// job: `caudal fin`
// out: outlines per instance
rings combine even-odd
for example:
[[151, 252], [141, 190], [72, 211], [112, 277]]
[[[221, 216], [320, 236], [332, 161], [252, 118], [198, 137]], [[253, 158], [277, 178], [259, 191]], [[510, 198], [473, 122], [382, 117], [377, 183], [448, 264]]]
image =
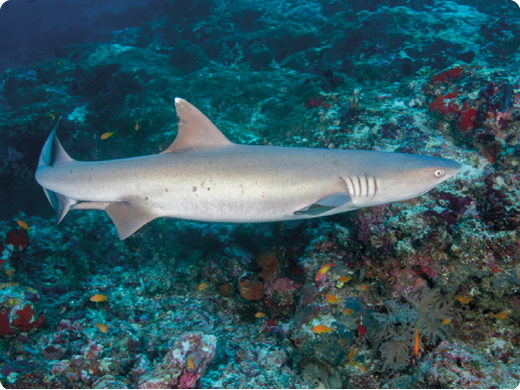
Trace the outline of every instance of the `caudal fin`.
[[[44, 167], [54, 167], [56, 165], [74, 161], [64, 150], [56, 135], [56, 132], [62, 118], [60, 117], [55, 127], [47, 139], [44, 145], [40, 155], [36, 177], [38, 181], [38, 171]], [[56, 193], [46, 188], [42, 184], [42, 187], [51, 205], [58, 214], [58, 224], [62, 220], [69, 210], [71, 205], [77, 203], [77, 201], [66, 197], [58, 193]]]

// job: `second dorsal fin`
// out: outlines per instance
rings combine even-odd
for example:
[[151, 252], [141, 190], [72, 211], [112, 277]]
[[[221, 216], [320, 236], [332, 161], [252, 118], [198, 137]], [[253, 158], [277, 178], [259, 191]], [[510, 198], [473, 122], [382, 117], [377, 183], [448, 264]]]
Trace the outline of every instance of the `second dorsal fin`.
[[175, 98], [176, 111], [179, 118], [178, 129], [178, 133], [176, 138], [172, 144], [160, 154], [166, 153], [186, 152], [214, 148], [233, 145], [212, 122], [194, 106], [185, 100], [180, 98]]

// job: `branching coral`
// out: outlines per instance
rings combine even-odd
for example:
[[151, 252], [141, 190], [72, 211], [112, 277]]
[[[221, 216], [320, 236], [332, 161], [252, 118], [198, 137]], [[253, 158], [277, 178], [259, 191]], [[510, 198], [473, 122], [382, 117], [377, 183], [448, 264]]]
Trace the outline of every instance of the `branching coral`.
[[448, 318], [458, 317], [454, 304], [447, 301], [441, 296], [438, 289], [431, 290], [424, 288], [418, 301], [408, 297], [408, 303], [400, 304], [392, 300], [386, 303], [387, 313], [371, 313], [370, 316], [376, 320], [381, 328], [380, 332], [375, 332], [370, 336], [373, 342], [378, 343], [380, 353], [384, 359], [383, 370], [389, 368], [394, 370], [406, 365], [414, 350], [415, 332], [418, 326], [420, 338], [430, 344], [435, 344], [448, 336], [448, 325], [443, 325], [443, 321]]

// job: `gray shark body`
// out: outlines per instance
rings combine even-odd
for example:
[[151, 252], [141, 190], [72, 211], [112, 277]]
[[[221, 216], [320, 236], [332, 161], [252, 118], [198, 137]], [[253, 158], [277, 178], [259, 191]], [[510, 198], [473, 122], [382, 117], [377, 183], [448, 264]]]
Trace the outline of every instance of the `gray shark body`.
[[233, 144], [197, 109], [185, 100], [176, 98], [176, 107], [179, 118], [179, 131], [176, 139], [168, 149], [157, 155], [97, 162], [78, 162], [69, 157], [56, 137], [56, 126], [43, 148], [36, 177], [59, 216], [59, 222], [70, 209], [104, 209], [115, 224], [121, 239], [126, 238], [146, 223], [158, 217], [167, 217], [216, 222], [260, 222], [290, 220], [325, 216], [361, 208], [405, 200], [421, 195], [457, 173], [460, 168], [458, 163], [446, 159], [414, 155], [368, 151], [278, 147]]

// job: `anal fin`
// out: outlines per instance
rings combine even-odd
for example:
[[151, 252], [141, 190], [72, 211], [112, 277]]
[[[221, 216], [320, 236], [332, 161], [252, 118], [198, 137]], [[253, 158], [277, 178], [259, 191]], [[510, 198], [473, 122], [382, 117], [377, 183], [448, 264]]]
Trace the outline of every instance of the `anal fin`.
[[351, 198], [347, 195], [343, 193], [336, 193], [331, 195], [324, 197], [309, 205], [301, 209], [294, 212], [294, 215], [310, 215], [314, 216], [322, 214], [331, 210], [335, 208], [340, 207], [347, 203], [351, 201]]
[[116, 203], [110, 203], [105, 209], [108, 215], [114, 223], [117, 229], [120, 239], [124, 240], [144, 225], [157, 217], [157, 216], [150, 213], [138, 207], [132, 205], [126, 202], [118, 202]]

